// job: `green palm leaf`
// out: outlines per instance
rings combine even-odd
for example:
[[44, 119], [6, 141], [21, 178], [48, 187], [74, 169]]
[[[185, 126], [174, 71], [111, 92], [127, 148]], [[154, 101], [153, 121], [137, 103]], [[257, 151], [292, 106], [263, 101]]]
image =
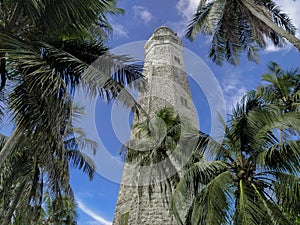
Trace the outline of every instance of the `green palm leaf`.
[[219, 65], [225, 60], [235, 65], [238, 64], [240, 56], [245, 52], [249, 60], [259, 62], [258, 49], [266, 46], [265, 36], [276, 46], [282, 47], [284, 42], [283, 37], [292, 43], [296, 48], [300, 49], [300, 41], [295, 36], [295, 28], [287, 15], [282, 12], [273, 1], [260, 1], [244, 0], [240, 1], [234, 0], [217, 0], [209, 1], [201, 0], [196, 12], [187, 28], [186, 37], [193, 41], [197, 33], [202, 33], [206, 35], [213, 35], [209, 52], [209, 57]]
[[[200, 159], [188, 163], [185, 173], [176, 187], [173, 197], [172, 210], [179, 224], [236, 224], [249, 225], [256, 224], [292, 224], [291, 217], [285, 216], [292, 212], [297, 212], [294, 207], [288, 208], [286, 204], [292, 203], [292, 196], [299, 201], [298, 195], [299, 165], [299, 143], [293, 131], [298, 131], [300, 122], [298, 112], [278, 113], [277, 109], [270, 108], [262, 98], [251, 92], [243, 98], [234, 110], [228, 123], [223, 122], [225, 133], [223, 141], [219, 143], [204, 135], [199, 135], [200, 144], [197, 150], [202, 155], [209, 155], [211, 162]], [[185, 210], [181, 210], [185, 202], [189, 206], [186, 215], [186, 220], [182, 221]], [[286, 138], [280, 138], [279, 131], [286, 131]], [[286, 194], [286, 198], [282, 196]]]

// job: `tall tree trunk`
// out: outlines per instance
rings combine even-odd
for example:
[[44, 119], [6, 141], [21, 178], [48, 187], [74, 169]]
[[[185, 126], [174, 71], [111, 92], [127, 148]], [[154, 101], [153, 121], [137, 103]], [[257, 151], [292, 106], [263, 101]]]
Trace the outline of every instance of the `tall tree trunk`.
[[9, 155], [12, 153], [14, 145], [15, 145], [21, 135], [21, 134], [17, 128], [16, 128], [13, 133], [6, 142], [2, 149], [1, 148], [0, 155], [0, 169], [1, 167]]
[[278, 26], [268, 17], [263, 14], [263, 9], [251, 0], [244, 0], [242, 1], [241, 1], [244, 5], [252, 14], [254, 16], [260, 20], [273, 30], [292, 44], [300, 51], [300, 40], [298, 39], [292, 34], [288, 32], [282, 28]]
[[1, 224], [2, 225], [9, 225], [11, 221], [11, 219], [16, 208], [20, 198], [22, 194], [25, 187], [25, 182], [22, 182], [22, 183], [18, 188], [14, 198], [12, 202], [6, 215]]
[[35, 209], [34, 216], [33, 221], [34, 219], [35, 224], [38, 224], [40, 219], [42, 209], [43, 199], [43, 186], [44, 188], [43, 179], [43, 173], [41, 176], [40, 191], [39, 202]]
[[0, 90], [1, 92], [4, 88], [6, 83], [6, 64], [5, 53], [1, 51], [0, 54], [0, 75], [1, 79]]

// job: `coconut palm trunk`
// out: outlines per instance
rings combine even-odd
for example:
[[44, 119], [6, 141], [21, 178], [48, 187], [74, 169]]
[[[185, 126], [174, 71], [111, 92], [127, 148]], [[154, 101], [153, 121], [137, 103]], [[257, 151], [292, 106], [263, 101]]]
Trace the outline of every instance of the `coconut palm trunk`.
[[265, 16], [264, 11], [264, 9], [250, 0], [244, 0], [246, 1], [241, 1], [244, 5], [252, 14], [254, 16], [258, 19], [264, 23], [273, 30], [292, 44], [300, 51], [300, 40], [293, 35], [275, 24], [269, 17]]
[[7, 158], [12, 152], [14, 147], [21, 135], [17, 128], [16, 128], [12, 135], [10, 136], [3, 147], [0, 152], [0, 169]]
[[237, 65], [242, 54], [246, 53], [248, 60], [259, 62], [259, 54], [258, 50], [267, 46], [266, 39], [278, 47], [282, 47], [286, 40], [292, 44], [300, 51], [300, 40], [295, 36], [296, 28], [292, 23], [288, 15], [282, 12], [280, 8], [273, 1], [235, 0], [210, 0], [212, 1], [201, 0], [197, 10], [187, 28], [186, 37], [193, 40], [198, 33], [212, 36], [209, 52], [209, 57], [218, 64], [222, 64], [225, 60], [232, 64]]
[[[300, 122], [298, 113], [293, 112], [282, 115], [268, 107], [251, 92], [234, 108], [232, 117], [226, 125], [224, 121], [224, 139], [220, 143], [215, 141], [210, 137], [199, 135], [199, 139], [208, 140], [198, 147], [205, 154], [209, 154], [213, 160], [209, 161], [201, 160], [191, 165], [176, 187], [172, 202], [172, 208], [176, 216], [176, 204], [180, 205], [183, 199], [189, 199], [193, 201], [183, 222], [177, 215], [176, 219], [182, 224], [204, 225], [227, 224], [243, 225], [274, 224], [289, 225], [294, 224], [281, 209], [293, 205], [299, 201], [298, 195], [299, 173], [299, 143], [291, 139], [286, 139], [281, 142], [275, 130], [279, 128], [299, 130]], [[282, 206], [277, 203], [277, 199], [282, 199], [281, 195], [285, 198]], [[297, 211], [292, 208], [291, 212]]]
[[1, 78], [0, 91], [2, 91], [5, 86], [6, 80], [6, 69], [5, 65], [6, 65], [5, 53], [0, 51], [0, 74]]
[[22, 194], [25, 187], [25, 182], [22, 182], [18, 188], [16, 192], [15, 196], [13, 200], [5, 217], [1, 224], [2, 225], [9, 225], [11, 221], [12, 215], [13, 217], [13, 212], [14, 212], [18, 204], [20, 198]]

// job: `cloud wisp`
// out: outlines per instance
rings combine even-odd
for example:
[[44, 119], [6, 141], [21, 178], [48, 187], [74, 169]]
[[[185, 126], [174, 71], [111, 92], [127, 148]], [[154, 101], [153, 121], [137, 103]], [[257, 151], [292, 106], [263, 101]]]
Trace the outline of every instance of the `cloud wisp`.
[[[86, 206], [82, 201], [78, 200], [77, 201], [78, 207], [85, 213], [91, 217], [98, 222], [99, 225], [112, 225], [112, 222], [105, 219], [101, 216], [96, 213]], [[94, 224], [96, 224], [95, 222]]]
[[179, 21], [170, 21], [166, 24], [169, 26], [177, 33], [179, 37], [183, 37], [185, 33], [187, 25], [190, 21], [195, 13], [199, 3], [199, 0], [179, 0], [176, 5], [176, 7], [177, 11], [180, 16], [181, 17]]
[[124, 26], [118, 23], [116, 23], [112, 21], [111, 24], [111, 25], [113, 29], [113, 31], [114, 37], [121, 38], [125, 38], [129, 37], [128, 35], [128, 31], [126, 30]]
[[[292, 22], [295, 26], [297, 28], [296, 33], [296, 37], [299, 38], [300, 38], [300, 1], [287, 1], [275, 0], [275, 3], [279, 6], [281, 10], [289, 16]], [[265, 50], [266, 53], [281, 51], [288, 51], [293, 48], [291, 44], [287, 42], [283, 48], [276, 48], [269, 40], [269, 44], [267, 41], [267, 46]]]
[[148, 23], [153, 19], [153, 16], [149, 10], [142, 6], [135, 5], [132, 7], [134, 14], [135, 17], [140, 19], [144, 21], [143, 22], [147, 24]]
[[226, 108], [227, 114], [231, 114], [233, 107], [235, 107], [238, 102], [240, 102], [241, 98], [248, 92], [248, 88], [247, 88], [243, 85], [243, 81], [238, 78], [239, 76], [233, 72], [228, 71], [230, 72], [228, 74], [226, 77], [225, 76], [221, 82], [222, 87], [224, 96], [226, 100]]
[[194, 15], [199, 4], [199, 0], [179, 0], [177, 4], [176, 3], [176, 8], [178, 12], [182, 17], [186, 21], [192, 20], [191, 19], [193, 15]]
[[282, 10], [284, 12], [291, 18], [292, 22], [296, 27], [297, 28], [296, 35], [299, 39], [300, 37], [300, 1], [289, 1], [275, 0], [276, 3]]

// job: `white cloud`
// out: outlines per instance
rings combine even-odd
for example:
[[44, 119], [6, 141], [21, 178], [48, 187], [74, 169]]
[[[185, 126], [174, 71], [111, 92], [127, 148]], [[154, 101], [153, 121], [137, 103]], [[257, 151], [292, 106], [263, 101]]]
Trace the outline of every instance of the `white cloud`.
[[182, 38], [185, 34], [186, 29], [187, 25], [187, 21], [185, 21], [181, 20], [183, 21], [169, 22], [165, 25], [169, 27], [175, 32], [176, 32], [179, 37]]
[[128, 33], [124, 26], [120, 24], [112, 22], [111, 23], [113, 29], [113, 33], [115, 37], [128, 37]]
[[94, 195], [90, 192], [76, 192], [76, 197], [81, 199], [86, 198], [92, 198]]
[[299, 39], [300, 37], [300, 1], [297, 0], [297, 1], [288, 0], [286, 1], [279, 0], [275, 0], [276, 4], [281, 7], [282, 11], [289, 15], [290, 19], [291, 17], [292, 23], [296, 26], [297, 30], [296, 35]]
[[87, 207], [84, 203], [79, 200], [77, 200], [78, 206], [82, 211], [91, 217], [95, 220], [97, 221], [90, 221], [87, 223], [94, 225], [112, 225], [112, 222], [105, 219], [101, 216], [96, 213]]
[[[292, 21], [293, 25], [297, 28], [296, 33], [296, 37], [300, 38], [300, 1], [295, 1], [289, 0], [287, 1], [275, 0], [275, 3], [281, 8], [282, 12], [286, 13]], [[278, 48], [273, 45], [270, 41], [267, 41], [267, 45], [265, 49], [265, 53], [281, 51], [286, 51], [286, 52], [293, 48], [291, 44], [287, 42], [283, 48]]]
[[289, 50], [293, 48], [292, 44], [291, 44], [288, 42], [287, 41], [283, 47], [278, 47], [274, 46], [270, 40], [268, 38], [266, 41], [267, 45], [266, 43], [266, 48], [264, 49], [265, 53], [279, 52], [279, 51], [281, 52], [285, 51], [283, 52], [288, 52]]
[[273, 45], [270, 41], [270, 43], [267, 42], [266, 48], [264, 49], [266, 53], [269, 53], [281, 51], [282, 49]]
[[236, 107], [237, 103], [239, 103], [243, 96], [247, 93], [247, 89], [245, 87], [241, 86], [235, 86], [234, 89], [234, 91], [226, 93], [225, 91], [226, 106], [227, 112], [227, 113], [231, 112], [234, 107]]
[[197, 8], [199, 4], [199, 0], [179, 0], [177, 4], [176, 3], [176, 7], [179, 13], [185, 20], [185, 21], [189, 21], [195, 13]]
[[239, 76], [233, 72], [229, 72], [227, 76], [223, 78], [222, 82], [221, 83], [224, 96], [226, 103], [226, 110], [229, 115], [232, 111], [233, 107], [237, 106], [236, 105], [247, 92], [248, 90], [243, 84], [243, 82], [238, 78]]
[[183, 37], [186, 31], [186, 28], [196, 11], [199, 3], [199, 0], [179, 0], [176, 5], [176, 10], [177, 8], [178, 13], [181, 17], [180, 21], [170, 22], [167, 23], [167, 27], [168, 26], [174, 30], [178, 35], [179, 37]]
[[149, 23], [153, 18], [152, 14], [144, 7], [140, 6], [134, 5], [132, 8], [134, 12], [135, 17], [142, 19], [144, 22], [145, 23]]
[[102, 223], [100, 223], [97, 221], [89, 221], [84, 224], [85, 225], [102, 225]]

